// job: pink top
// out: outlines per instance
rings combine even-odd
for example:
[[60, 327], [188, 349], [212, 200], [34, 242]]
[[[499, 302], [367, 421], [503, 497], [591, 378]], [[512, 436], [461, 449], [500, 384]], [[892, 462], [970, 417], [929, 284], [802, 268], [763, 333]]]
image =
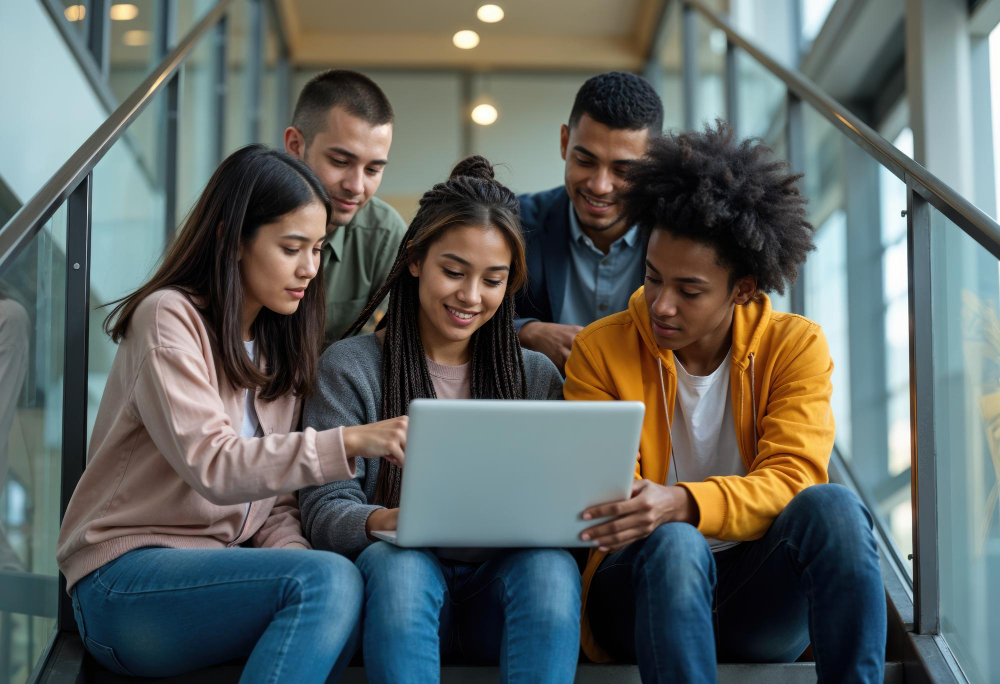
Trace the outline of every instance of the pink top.
[[136, 310], [113, 363], [98, 412], [85, 470], [67, 509], [58, 540], [57, 561], [70, 589], [78, 580], [132, 549], [151, 546], [178, 548], [221, 549], [251, 541], [255, 547], [309, 546], [302, 534], [294, 490], [354, 477], [354, 458], [346, 459], [341, 428], [318, 432], [310, 428], [294, 433], [302, 402], [291, 393], [271, 403], [254, 399], [263, 438], [241, 438], [245, 390], [232, 387], [216, 364], [205, 320], [187, 296], [175, 290], [161, 290], [147, 297]]
[[448, 366], [437, 363], [428, 358], [426, 360], [429, 374], [438, 399], [471, 399], [471, 362], [458, 366]]

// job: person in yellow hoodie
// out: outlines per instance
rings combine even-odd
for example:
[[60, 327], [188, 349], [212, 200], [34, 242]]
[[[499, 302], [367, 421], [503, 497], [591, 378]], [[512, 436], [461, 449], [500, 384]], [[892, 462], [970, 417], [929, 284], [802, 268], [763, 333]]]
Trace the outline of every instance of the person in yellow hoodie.
[[582, 646], [592, 661], [637, 660], [644, 682], [716, 682], [717, 661], [794, 662], [812, 643], [819, 682], [880, 682], [883, 678], [886, 629], [885, 598], [870, 514], [850, 489], [828, 483], [827, 468], [835, 431], [831, 405], [833, 363], [821, 327], [804, 317], [773, 311], [766, 292], [785, 292], [814, 244], [796, 179], [759, 140], [738, 140], [729, 124], [718, 122], [704, 130], [653, 139], [646, 157], [632, 167], [623, 200], [627, 223], [649, 232], [645, 284], [631, 296], [628, 310], [592, 323], [576, 337], [566, 368], [566, 400], [638, 400], [646, 405], [635, 482], [630, 500], [596, 507], [583, 513], [586, 519], [612, 518], [585, 531], [581, 538], [594, 544], [584, 574]]

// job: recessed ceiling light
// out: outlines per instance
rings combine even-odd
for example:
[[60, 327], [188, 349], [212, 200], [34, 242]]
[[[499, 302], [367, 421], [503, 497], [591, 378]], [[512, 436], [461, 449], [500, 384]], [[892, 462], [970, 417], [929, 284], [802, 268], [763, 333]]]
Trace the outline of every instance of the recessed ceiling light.
[[150, 32], [142, 30], [129, 30], [124, 33], [122, 37], [122, 41], [124, 45], [132, 47], [139, 47], [147, 45], [150, 43]]
[[473, 109], [471, 115], [474, 122], [480, 125], [487, 126], [492, 124], [498, 119], [498, 111], [492, 104], [480, 104]]
[[86, 15], [86, 9], [84, 5], [72, 5], [65, 8], [64, 15], [69, 22], [76, 22], [82, 20]]
[[109, 14], [111, 19], [115, 21], [128, 21], [136, 18], [139, 14], [139, 10], [137, 6], [133, 4], [122, 3], [124, 4], [116, 4], [111, 6]]
[[502, 8], [494, 4], [487, 4], [480, 7], [477, 12], [478, 19], [485, 23], [495, 23], [501, 21], [504, 17], [504, 12]]
[[462, 30], [453, 35], [453, 44], [457, 47], [463, 49], [471, 49], [476, 47], [480, 41], [480, 37], [475, 31], [469, 30]]

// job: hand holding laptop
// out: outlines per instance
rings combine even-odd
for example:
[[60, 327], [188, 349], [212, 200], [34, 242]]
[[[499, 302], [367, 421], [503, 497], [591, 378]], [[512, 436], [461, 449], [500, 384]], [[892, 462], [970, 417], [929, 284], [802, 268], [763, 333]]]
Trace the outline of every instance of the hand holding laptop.
[[584, 521], [612, 517], [611, 521], [584, 530], [580, 539], [597, 544], [600, 551], [615, 551], [633, 542], [648, 536], [660, 525], [667, 522], [684, 522], [698, 524], [698, 508], [690, 492], [684, 487], [659, 485], [649, 480], [638, 480], [632, 484], [632, 497], [624, 501], [596, 506], [588, 509], [583, 514]]

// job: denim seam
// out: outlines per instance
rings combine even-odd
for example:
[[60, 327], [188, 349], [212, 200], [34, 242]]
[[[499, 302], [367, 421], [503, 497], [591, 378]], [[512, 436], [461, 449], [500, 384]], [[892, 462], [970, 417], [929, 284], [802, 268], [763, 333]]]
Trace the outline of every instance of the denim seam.
[[597, 571], [595, 571], [594, 577], [606, 571], [611, 569], [625, 567], [632, 567], [634, 563], [615, 563], [603, 567], [599, 567]]
[[277, 580], [290, 580], [298, 582], [299, 578], [292, 576], [277, 576], [265, 578], [255, 578], [215, 582], [186, 587], [180, 587], [165, 589], [145, 591], [127, 592], [119, 592], [110, 588], [100, 580], [100, 576], [95, 574], [94, 581], [98, 583], [106, 590], [108, 594], [115, 594], [126, 597], [139, 596], [150, 594], [167, 593], [179, 591], [188, 591], [199, 589], [252, 582], [267, 582]]
[[[276, 669], [272, 670], [271, 674], [269, 678], [272, 684], [276, 684], [281, 681], [279, 677], [282, 665], [284, 664], [288, 649], [291, 642], [291, 636], [296, 632], [305, 598], [305, 591], [301, 580], [297, 578], [283, 578], [290, 579], [298, 585], [300, 595], [303, 597], [303, 601], [298, 602], [296, 608], [296, 612], [292, 626], [287, 632], [280, 646], [277, 661], [278, 665]], [[268, 627], [275, 623], [273, 618]]]

